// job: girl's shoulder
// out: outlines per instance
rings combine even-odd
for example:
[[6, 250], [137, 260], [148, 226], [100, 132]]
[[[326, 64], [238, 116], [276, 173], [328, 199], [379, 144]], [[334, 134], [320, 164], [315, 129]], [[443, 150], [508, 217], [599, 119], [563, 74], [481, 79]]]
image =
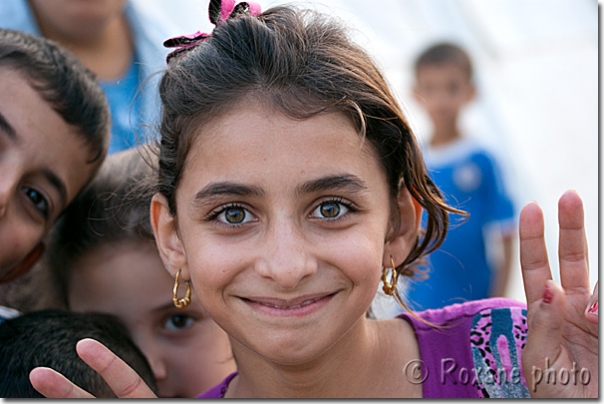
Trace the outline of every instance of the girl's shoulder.
[[429, 309], [424, 311], [414, 312], [415, 316], [407, 313], [400, 315], [400, 317], [411, 320], [415, 327], [426, 328], [434, 328], [416, 318], [418, 317], [427, 322], [441, 326], [448, 325], [452, 325], [462, 320], [466, 320], [469, 318], [473, 318], [477, 315], [485, 315], [493, 310], [500, 310], [513, 309], [514, 312], [526, 310], [526, 304], [521, 302], [505, 298], [490, 298], [486, 299], [476, 300], [446, 306], [440, 309]]
[[405, 314], [399, 316], [409, 322], [414, 328], [418, 343], [422, 362], [430, 376], [424, 382], [424, 397], [528, 397], [521, 359], [527, 336], [526, 304], [503, 298], [493, 298], [474, 301], [448, 306], [444, 308], [415, 313], [416, 316]]

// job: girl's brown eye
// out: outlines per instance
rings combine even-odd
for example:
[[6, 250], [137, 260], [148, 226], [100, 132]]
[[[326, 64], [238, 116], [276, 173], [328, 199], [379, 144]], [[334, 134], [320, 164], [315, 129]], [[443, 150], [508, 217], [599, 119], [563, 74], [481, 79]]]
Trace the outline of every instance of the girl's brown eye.
[[328, 218], [332, 218], [337, 217], [340, 213], [340, 205], [339, 203], [331, 202], [325, 202], [320, 205], [320, 212], [322, 216]]
[[225, 218], [228, 223], [234, 224], [238, 224], [243, 222], [245, 218], [246, 214], [244, 209], [236, 207], [231, 207], [233, 208], [228, 208], [225, 212]]

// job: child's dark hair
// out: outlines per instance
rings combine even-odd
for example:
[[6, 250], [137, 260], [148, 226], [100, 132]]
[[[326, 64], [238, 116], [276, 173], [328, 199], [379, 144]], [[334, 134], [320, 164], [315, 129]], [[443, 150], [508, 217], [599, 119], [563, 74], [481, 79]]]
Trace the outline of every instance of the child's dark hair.
[[468, 78], [472, 79], [473, 69], [471, 59], [467, 52], [459, 46], [452, 43], [443, 42], [432, 45], [421, 53], [417, 58], [414, 67], [416, 76], [423, 67], [432, 66], [440, 66], [450, 64], [457, 65], [467, 73]]
[[279, 6], [270, 9], [256, 17], [246, 13], [235, 14], [214, 29], [212, 36], [195, 47], [172, 58], [160, 84], [160, 94], [163, 110], [157, 191], [166, 196], [172, 214], [176, 216], [175, 191], [178, 187], [185, 161], [200, 125], [218, 117], [242, 101], [261, 103], [294, 119], [304, 119], [326, 112], [344, 113], [375, 151], [385, 172], [389, 186], [393, 214], [397, 208], [396, 199], [400, 189], [406, 187], [414, 198], [427, 210], [429, 217], [424, 238], [418, 239], [408, 258], [397, 268], [408, 276], [413, 274], [413, 263], [420, 257], [438, 246], [445, 237], [448, 223], [448, 211], [456, 211], [444, 203], [438, 190], [428, 176], [418, 144], [396, 100], [378, 69], [365, 51], [352, 42], [343, 28], [328, 17], [310, 10], [300, 11], [292, 7]]
[[29, 313], [0, 323], [0, 366], [2, 377], [0, 377], [0, 397], [11, 398], [44, 398], [33, 387], [29, 380], [29, 374], [34, 367], [43, 366], [53, 368], [80, 387], [99, 398], [110, 398], [116, 396], [100, 375], [81, 360], [75, 350], [76, 343], [83, 338], [92, 338], [102, 343], [134, 369], [150, 387], [156, 392], [156, 382], [149, 364], [144, 355], [131, 339], [127, 330], [117, 318], [108, 314], [79, 313], [56, 310], [46, 310]]
[[154, 237], [149, 216], [149, 211], [152, 195], [143, 191], [154, 174], [155, 154], [141, 146], [109, 156], [105, 161], [96, 177], [86, 189], [77, 196], [59, 219], [47, 238], [47, 252], [43, 262], [51, 272], [57, 285], [59, 296], [65, 307], [69, 307], [67, 300], [69, 285], [69, 274], [80, 257], [102, 245], [134, 241], [148, 242], [155, 247]]
[[0, 68], [10, 68], [22, 75], [40, 95], [62, 118], [65, 122], [77, 128], [83, 143], [89, 150], [89, 164], [100, 166], [107, 152], [109, 140], [110, 117], [107, 103], [104, 93], [97, 83], [95, 75], [69, 52], [50, 40], [13, 30], [0, 29]]

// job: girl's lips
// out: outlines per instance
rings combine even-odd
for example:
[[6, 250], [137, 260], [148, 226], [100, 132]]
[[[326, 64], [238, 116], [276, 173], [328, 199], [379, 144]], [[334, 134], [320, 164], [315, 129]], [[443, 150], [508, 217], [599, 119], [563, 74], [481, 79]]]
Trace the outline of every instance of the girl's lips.
[[243, 298], [241, 299], [256, 310], [271, 316], [304, 316], [312, 313], [326, 305], [336, 293], [328, 293], [330, 294], [308, 295], [289, 300], [278, 299], [265, 297]]

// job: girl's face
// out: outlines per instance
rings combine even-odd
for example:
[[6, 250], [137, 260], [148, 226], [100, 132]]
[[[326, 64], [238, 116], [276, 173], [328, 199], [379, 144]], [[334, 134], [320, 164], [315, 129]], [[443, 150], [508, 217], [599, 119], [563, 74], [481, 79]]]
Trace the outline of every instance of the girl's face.
[[14, 70], [6, 67], [0, 67], [0, 282], [10, 280], [29, 268], [42, 251], [40, 247], [35, 248], [51, 225], [92, 174], [93, 166], [86, 163], [89, 154], [75, 128], [68, 125], [56, 111], [34, 90], [23, 76]]
[[177, 215], [174, 223], [163, 197], [156, 194], [152, 207], [153, 223], [166, 266], [173, 272], [182, 267], [184, 279], [191, 279], [208, 312], [233, 339], [233, 348], [238, 359], [249, 353], [282, 364], [304, 363], [320, 355], [359, 325], [378, 288], [382, 265], [389, 265], [390, 253], [399, 265], [409, 251], [408, 247], [398, 248], [415, 238], [414, 209], [406, 191], [398, 202], [404, 212], [403, 238], [395, 237], [392, 242], [386, 242], [390, 229], [391, 208], [386, 177], [367, 141], [363, 141], [347, 118], [340, 114], [326, 114], [303, 120], [294, 120], [256, 105], [239, 107], [202, 128], [190, 150], [176, 195]]
[[[147, 357], [156, 378], [159, 397], [193, 397], [212, 387], [236, 369], [227, 335], [207, 314], [194, 294], [190, 305], [185, 309], [175, 309], [172, 299], [173, 280], [165, 270], [154, 245], [148, 242], [110, 243], [91, 251], [75, 264], [70, 276], [69, 303], [71, 309], [80, 312], [92, 311], [112, 314], [120, 318], [129, 330], [135, 342]], [[184, 296], [185, 288], [181, 285], [179, 298]]]

